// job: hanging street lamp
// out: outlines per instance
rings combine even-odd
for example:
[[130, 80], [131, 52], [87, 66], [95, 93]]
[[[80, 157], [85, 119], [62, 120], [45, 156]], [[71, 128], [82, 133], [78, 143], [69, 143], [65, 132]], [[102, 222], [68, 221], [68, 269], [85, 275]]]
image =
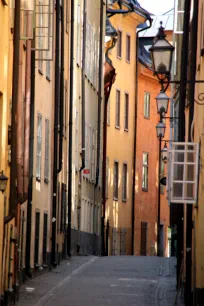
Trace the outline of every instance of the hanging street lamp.
[[165, 39], [166, 35], [164, 32], [164, 28], [162, 26], [162, 22], [160, 22], [160, 26], [161, 25], [155, 38], [152, 46], [149, 50], [151, 54], [152, 61], [152, 65], [154, 73], [161, 82], [165, 80], [165, 79], [170, 80], [170, 76], [172, 63], [172, 57], [174, 49], [174, 47], [170, 44], [166, 38]]
[[166, 126], [161, 120], [157, 125], [156, 127], [157, 137], [160, 139], [164, 138]]
[[167, 113], [168, 111], [168, 107], [170, 98], [167, 96], [165, 92], [161, 91], [157, 96], [155, 99], [156, 99], [157, 107], [157, 111], [159, 114], [162, 113]]

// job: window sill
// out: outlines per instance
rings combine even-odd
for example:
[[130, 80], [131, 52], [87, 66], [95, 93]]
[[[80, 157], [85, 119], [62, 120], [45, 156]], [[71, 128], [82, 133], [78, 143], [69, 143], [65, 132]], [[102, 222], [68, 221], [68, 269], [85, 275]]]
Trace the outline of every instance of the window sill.
[[122, 202], [125, 203], [127, 202], [127, 199], [122, 199]]
[[122, 56], [117, 55], [117, 59], [122, 60]]
[[124, 128], [124, 131], [126, 132], [130, 131], [126, 128]]
[[114, 201], [118, 201], [118, 198], [117, 197], [113, 197], [113, 198]]
[[43, 75], [43, 71], [40, 69], [38, 69], [39, 74], [42, 75]]
[[107, 123], [107, 126], [110, 126], [110, 123]]
[[130, 64], [130, 60], [127, 60], [126, 58], [126, 63]]
[[150, 117], [144, 116], [144, 119], [150, 120]]
[[40, 177], [36, 177], [36, 181], [41, 182], [41, 178]]
[[115, 130], [116, 129], [120, 130], [120, 126], [115, 126]]
[[50, 82], [51, 80], [49, 76], [46, 76], [46, 80]]
[[44, 178], [44, 182], [48, 184], [49, 183], [49, 179], [48, 178]]
[[142, 188], [143, 193], [144, 192], [148, 192], [148, 189], [144, 188]]

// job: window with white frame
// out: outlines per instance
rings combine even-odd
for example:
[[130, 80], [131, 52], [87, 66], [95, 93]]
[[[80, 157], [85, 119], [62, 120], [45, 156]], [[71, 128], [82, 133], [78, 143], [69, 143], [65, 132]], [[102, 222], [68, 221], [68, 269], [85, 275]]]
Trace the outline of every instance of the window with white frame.
[[142, 190], [147, 191], [148, 191], [148, 153], [143, 153], [142, 168]]
[[110, 125], [110, 99], [109, 97], [107, 104], [107, 125]]
[[109, 184], [108, 186], [109, 174], [109, 159], [110, 158], [106, 157], [106, 198], [108, 198], [108, 190]]
[[49, 179], [49, 120], [47, 119], [45, 119], [45, 157], [44, 174], [44, 178], [47, 183]]
[[126, 37], [126, 61], [129, 62], [130, 62], [131, 50], [131, 40], [130, 35], [127, 34]]
[[76, 57], [78, 66], [79, 65], [81, 65], [81, 45], [80, 47], [81, 41], [81, 8], [80, 1], [78, 1], [77, 10], [77, 52]]
[[123, 169], [122, 184], [122, 200], [124, 203], [127, 199], [127, 165], [125, 162], [123, 165]]
[[76, 110], [75, 125], [75, 164], [76, 170], [79, 170], [79, 118], [78, 120], [79, 114], [77, 108]]
[[42, 147], [42, 118], [41, 114], [38, 114], [37, 117], [37, 139], [36, 162], [36, 178], [39, 179], [41, 178], [41, 163]]
[[115, 122], [115, 127], [119, 128], [120, 126], [120, 94], [121, 94], [119, 90], [116, 90], [116, 107]]
[[92, 127], [91, 143], [91, 180], [94, 181], [95, 179], [95, 129], [93, 128]]
[[150, 118], [150, 93], [146, 92], [144, 94], [144, 117], [148, 119]]
[[183, 28], [184, 14], [185, 10], [184, 12], [184, 0], [175, 0], [175, 6], [174, 4], [175, 9], [174, 16], [175, 16], [174, 21], [174, 33], [178, 34], [182, 34], [183, 32]]
[[118, 191], [119, 175], [119, 164], [116, 160], [114, 163], [114, 184], [113, 193], [114, 193], [113, 195], [114, 199], [118, 199]]
[[172, 148], [168, 151], [169, 155], [168, 158], [169, 162], [168, 173], [168, 199], [170, 203], [177, 203], [196, 204], [197, 200], [198, 176], [199, 147], [198, 143], [182, 143], [176, 142], [172, 144]]
[[[50, 74], [51, 70], [51, 62], [52, 61], [48, 60], [46, 62], [46, 77], [49, 81], [51, 78], [51, 72]], [[49, 56], [50, 51], [47, 51], [47, 58], [49, 58], [50, 54]]]
[[124, 112], [125, 116], [124, 114], [124, 130], [127, 131], [128, 131], [129, 125], [129, 94], [127, 93], [125, 93], [125, 99]]
[[118, 31], [118, 35], [117, 44], [117, 57], [121, 58], [122, 56], [122, 33], [119, 29]]

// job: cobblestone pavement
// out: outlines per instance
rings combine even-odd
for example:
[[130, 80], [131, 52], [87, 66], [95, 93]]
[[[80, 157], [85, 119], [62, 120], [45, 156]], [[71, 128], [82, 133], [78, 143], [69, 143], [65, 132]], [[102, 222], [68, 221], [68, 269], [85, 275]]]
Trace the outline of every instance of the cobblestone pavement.
[[[182, 306], [180, 299], [175, 305], [176, 289], [175, 268], [176, 262], [174, 258], [169, 259], [165, 258], [151, 257], [114, 256], [101, 258], [93, 257], [81, 257], [76, 264], [77, 258], [73, 258], [70, 263], [65, 261], [56, 269], [46, 275], [31, 281], [21, 288], [21, 297], [18, 306], [74, 306], [105, 306], [109, 305], [116, 306], [122, 306], [126, 305], [131, 306]], [[26, 286], [35, 288], [34, 293], [25, 293]]]

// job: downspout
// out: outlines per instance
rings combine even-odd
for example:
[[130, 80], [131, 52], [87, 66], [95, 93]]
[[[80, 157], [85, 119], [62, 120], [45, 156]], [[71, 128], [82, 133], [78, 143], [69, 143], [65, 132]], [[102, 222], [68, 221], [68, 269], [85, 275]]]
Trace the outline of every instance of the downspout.
[[[187, 76], [188, 58], [189, 36], [189, 22], [190, 18], [191, 0], [185, 0], [184, 11], [183, 35], [181, 55], [181, 59], [180, 80], [179, 103], [179, 111], [178, 134], [178, 142], [185, 142], [185, 114], [186, 92], [186, 84]], [[176, 205], [177, 223], [177, 287], [179, 286], [179, 282], [180, 270], [182, 265], [184, 246], [184, 224], [183, 220], [184, 216], [184, 209], [183, 205], [178, 204]]]
[[[31, 251], [31, 247], [32, 215], [32, 210], [33, 188], [33, 170], [34, 148], [34, 129], [35, 107], [35, 51], [31, 51], [31, 82], [30, 87], [31, 85], [30, 107], [30, 126], [29, 153], [30, 151], [29, 158], [29, 177], [28, 190], [27, 211], [26, 236], [26, 274], [28, 277], [32, 277], [32, 272], [30, 264]], [[35, 45], [35, 29], [34, 32], [34, 37], [32, 43], [33, 48]]]
[[85, 140], [85, 128], [86, 130], [85, 121], [85, 103], [86, 99], [85, 94], [85, 75], [86, 57], [86, 34], [87, 16], [87, 2], [88, 1], [84, 0], [84, 4], [83, 21], [83, 38], [82, 63], [82, 105], [82, 165], [80, 169], [80, 173], [81, 175], [81, 171], [85, 168], [85, 160], [86, 150], [85, 145], [86, 147]]
[[133, 161], [133, 176], [132, 195], [132, 234], [131, 241], [132, 251], [132, 255], [134, 255], [134, 241], [135, 215], [135, 192], [136, 172], [136, 157], [137, 131], [137, 111], [139, 95], [138, 90], [138, 60], [139, 40], [139, 34], [144, 31], [148, 30], [152, 25], [152, 20], [149, 15], [148, 17], [147, 15], [147, 20], [148, 20], [150, 24], [145, 28], [143, 28], [138, 31], [137, 30], [136, 39], [136, 64], [135, 69], [136, 69], [135, 73], [136, 77], [135, 98], [135, 105], [134, 124], [134, 142]]
[[103, 36], [104, 22], [103, 9], [104, 1], [102, 0], [100, 2], [100, 39], [99, 46], [100, 44], [99, 59], [99, 81], [98, 100], [98, 126], [97, 131], [98, 129], [97, 136], [97, 157], [96, 174], [96, 178], [95, 189], [98, 185], [99, 180], [100, 158], [100, 144], [101, 124], [101, 113], [102, 93], [102, 80], [103, 74], [102, 76], [103, 68], [103, 49], [104, 51], [103, 44]]
[[[29, 38], [26, 43], [26, 61], [25, 82], [25, 102], [24, 123], [24, 148], [23, 175], [23, 191], [24, 199], [27, 199], [28, 195], [29, 170], [29, 147], [30, 127], [30, 106], [31, 100], [30, 102], [31, 96], [31, 41]], [[28, 29], [28, 33], [30, 33], [31, 21], [31, 14], [32, 13], [28, 12], [28, 24], [27, 22]]]
[[60, 130], [59, 149], [59, 164], [58, 173], [60, 173], [62, 169], [63, 157], [63, 131], [64, 125], [63, 127], [64, 119], [64, 76], [64, 1], [62, 1], [61, 12], [61, 54], [61, 62], [60, 81]]
[[[198, 24], [198, 14], [199, 0], [194, 0], [194, 8], [191, 28], [190, 31], [191, 40], [190, 43], [190, 55], [189, 64], [190, 62], [189, 80], [193, 80], [189, 85], [189, 120], [188, 141], [191, 142], [191, 127], [193, 122], [194, 112], [194, 103], [195, 87], [197, 56], [197, 46], [198, 30], [197, 32]], [[187, 306], [193, 305], [193, 294], [191, 289], [192, 287], [192, 234], [193, 210], [192, 205], [187, 205], [186, 236], [186, 279], [185, 302]], [[195, 288], [195, 283], [193, 287]]]
[[57, 186], [58, 164], [58, 128], [59, 118], [58, 120], [59, 111], [58, 106], [59, 108], [60, 88], [60, 83], [59, 85], [60, 79], [60, 62], [59, 58], [60, 52], [60, 0], [56, 0], [56, 28], [55, 55], [55, 103], [54, 124], [54, 155], [53, 176], [53, 192], [52, 213], [52, 242], [51, 257], [51, 261], [54, 266], [56, 265], [56, 225], [57, 219], [56, 221], [57, 216], [56, 212], [57, 200]]
[[16, 183], [16, 177], [17, 173], [16, 168], [16, 138], [17, 133], [16, 128], [16, 115], [17, 111], [18, 93], [18, 88], [19, 66], [20, 44], [20, 0], [15, 0], [15, 12], [14, 25], [13, 48], [13, 69], [12, 92], [12, 109], [11, 120], [12, 124], [11, 135], [11, 160], [10, 183], [10, 195], [9, 212], [9, 216], [5, 217], [4, 222], [7, 223], [11, 221], [15, 215], [15, 210], [17, 202]]
[[68, 176], [68, 217], [67, 238], [67, 254], [70, 258], [71, 256], [71, 223], [72, 201], [72, 155], [73, 133], [73, 89], [74, 83], [73, 85], [74, 77], [74, 16], [75, 0], [71, 0], [71, 23], [70, 44], [70, 91], [69, 112], [69, 152], [68, 167], [69, 171]]
[[22, 124], [23, 122], [22, 118], [23, 110], [23, 101], [22, 86], [23, 58], [23, 53], [22, 55], [23, 49], [23, 43], [24, 42], [20, 41], [19, 60], [18, 81], [18, 93], [17, 104], [16, 123], [16, 127], [18, 138], [17, 136], [16, 144], [17, 152], [16, 156], [17, 170], [17, 192], [18, 202], [22, 202], [23, 198], [23, 128]]

